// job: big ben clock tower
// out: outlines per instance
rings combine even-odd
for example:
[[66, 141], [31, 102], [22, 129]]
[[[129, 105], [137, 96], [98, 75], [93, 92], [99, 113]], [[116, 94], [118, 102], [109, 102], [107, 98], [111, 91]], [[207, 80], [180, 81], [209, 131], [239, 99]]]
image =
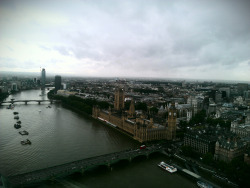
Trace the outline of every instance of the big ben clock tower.
[[170, 108], [169, 107], [168, 118], [168, 139], [171, 140], [175, 140], [176, 136], [176, 125], [177, 111], [175, 107], [175, 105], [173, 101]]

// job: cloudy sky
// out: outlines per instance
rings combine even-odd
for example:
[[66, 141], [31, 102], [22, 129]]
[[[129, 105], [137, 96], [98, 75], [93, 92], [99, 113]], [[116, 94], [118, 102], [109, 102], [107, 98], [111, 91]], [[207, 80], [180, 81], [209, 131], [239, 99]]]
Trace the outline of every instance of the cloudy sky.
[[0, 0], [0, 71], [33, 72], [39, 72], [41, 67], [46, 69], [47, 73], [58, 74], [67, 74], [80, 76], [117, 77], [143, 77], [213, 79], [250, 81], [250, 0], [175, 0], [94, 0], [21, 0]]

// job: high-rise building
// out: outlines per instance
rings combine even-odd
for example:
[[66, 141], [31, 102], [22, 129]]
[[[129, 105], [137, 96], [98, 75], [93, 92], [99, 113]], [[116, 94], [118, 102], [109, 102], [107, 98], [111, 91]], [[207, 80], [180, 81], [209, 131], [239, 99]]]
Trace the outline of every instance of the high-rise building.
[[16, 83], [12, 83], [11, 88], [11, 90], [16, 91], [18, 90], [17, 85]]
[[248, 89], [248, 84], [244, 83], [238, 83], [237, 85], [238, 95], [239, 93], [242, 97], [244, 93], [245, 90], [246, 92]]
[[57, 93], [57, 91], [61, 89], [61, 84], [62, 86], [61, 81], [61, 76], [57, 75], [55, 77], [55, 93]]
[[244, 98], [246, 99], [250, 99], [250, 90], [246, 91], [244, 91]]
[[46, 72], [44, 68], [43, 67], [41, 74], [41, 89], [45, 89], [46, 77]]
[[[219, 91], [224, 92], [222, 91], [226, 92], [226, 97], [229, 98], [230, 96], [230, 88], [220, 88]], [[223, 96], [222, 95], [222, 97], [223, 97]]]
[[67, 84], [66, 83], [62, 83], [62, 89], [65, 90], [67, 89]]
[[217, 103], [222, 101], [222, 92], [216, 91], [215, 96], [215, 102]]

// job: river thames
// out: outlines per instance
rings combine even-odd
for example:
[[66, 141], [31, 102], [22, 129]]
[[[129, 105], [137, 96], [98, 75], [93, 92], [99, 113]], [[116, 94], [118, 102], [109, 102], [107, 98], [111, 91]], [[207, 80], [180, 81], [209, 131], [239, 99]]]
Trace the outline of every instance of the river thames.
[[[96, 156], [120, 151], [132, 148], [137, 148], [141, 145], [132, 139], [105, 125], [89, 117], [74, 112], [61, 106], [61, 104], [54, 104], [31, 102], [26, 105], [23, 103], [16, 103], [14, 109], [6, 109], [6, 106], [0, 106], [0, 173], [6, 177], [17, 174], [27, 172], [78, 160]], [[193, 187], [197, 187], [196, 183], [176, 173], [170, 174], [160, 169], [157, 164], [162, 161], [167, 160], [165, 156], [159, 155], [155, 155], [147, 159], [138, 159], [134, 161], [121, 163], [113, 166], [112, 169], [104, 168], [99, 168], [88, 170], [82, 175], [77, 174], [65, 178], [59, 182], [50, 183], [46, 182], [38, 187], [111, 187]], [[14, 95], [10, 95], [6, 100], [14, 99], [16, 100], [39, 99], [47, 99], [46, 90], [44, 95], [41, 90], [31, 90], [27, 91], [23, 91]], [[19, 113], [18, 115], [22, 124], [20, 129], [15, 129], [14, 125], [16, 121], [13, 114], [14, 111]], [[33, 143], [30, 145], [21, 146], [20, 141], [28, 138]], [[21, 130], [29, 131], [29, 135], [23, 136], [18, 133]], [[47, 108], [49, 104], [52, 108]]]

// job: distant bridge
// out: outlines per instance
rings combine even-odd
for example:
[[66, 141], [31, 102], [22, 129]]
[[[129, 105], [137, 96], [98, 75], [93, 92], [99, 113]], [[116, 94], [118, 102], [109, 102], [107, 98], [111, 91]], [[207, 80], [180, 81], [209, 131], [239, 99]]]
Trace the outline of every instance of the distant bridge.
[[49, 180], [53, 181], [66, 176], [73, 174], [77, 172], [82, 173], [87, 169], [99, 166], [104, 166], [111, 167], [111, 165], [118, 162], [122, 160], [126, 160], [130, 161], [134, 158], [140, 156], [144, 156], [148, 157], [151, 153], [160, 152], [164, 152], [161, 146], [152, 146], [145, 149], [127, 150], [119, 152], [108, 154], [98, 156], [89, 158], [68, 163], [52, 167], [50, 167], [22, 174], [20, 174], [8, 177], [2, 177], [2, 182], [5, 182], [4, 185], [5, 188], [10, 187], [20, 187], [38, 184], [43, 181]]
[[10, 101], [5, 101], [0, 103], [0, 105], [3, 104], [7, 103], [8, 105], [8, 103], [11, 104], [17, 103], [20, 102], [24, 102], [26, 104], [29, 102], [38, 102], [36, 103], [41, 104], [41, 102], [50, 102], [51, 104], [59, 101], [57, 100], [12, 100]]

